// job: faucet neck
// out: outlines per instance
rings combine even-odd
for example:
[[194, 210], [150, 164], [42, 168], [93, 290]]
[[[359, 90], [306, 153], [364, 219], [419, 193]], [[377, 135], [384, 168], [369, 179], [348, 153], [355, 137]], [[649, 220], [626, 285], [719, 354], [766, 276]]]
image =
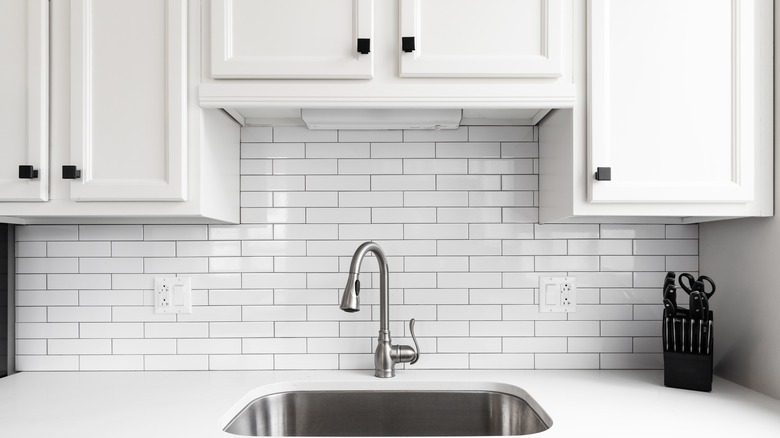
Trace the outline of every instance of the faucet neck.
[[358, 276], [363, 259], [368, 252], [373, 253], [377, 260], [379, 267], [380, 283], [379, 287], [380, 291], [380, 333], [387, 333], [389, 338], [389, 273], [387, 259], [382, 249], [377, 243], [368, 241], [358, 247], [353, 256], [350, 267], [350, 273]]

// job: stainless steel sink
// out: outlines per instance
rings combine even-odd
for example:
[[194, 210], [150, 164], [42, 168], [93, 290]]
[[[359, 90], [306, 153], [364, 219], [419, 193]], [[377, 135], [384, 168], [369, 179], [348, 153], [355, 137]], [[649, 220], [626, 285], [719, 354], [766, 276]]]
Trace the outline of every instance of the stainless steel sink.
[[[234, 434], [248, 436], [484, 436], [532, 434], [546, 430], [552, 425], [552, 419], [529, 397], [522, 397], [501, 392], [481, 390], [327, 390], [321, 391], [295, 390], [264, 395], [251, 401], [224, 427], [224, 431]], [[529, 398], [536, 410], [524, 398]]]

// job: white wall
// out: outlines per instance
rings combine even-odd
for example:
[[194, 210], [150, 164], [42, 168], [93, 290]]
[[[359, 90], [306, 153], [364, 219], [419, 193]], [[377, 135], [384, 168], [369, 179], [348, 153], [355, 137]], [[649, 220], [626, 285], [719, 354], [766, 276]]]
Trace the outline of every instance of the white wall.
[[[17, 362], [19, 370], [294, 369], [373, 368], [373, 342], [377, 335], [377, 268], [369, 258], [364, 264], [363, 287], [363, 310], [352, 315], [337, 307], [352, 253], [363, 240], [376, 239], [389, 255], [392, 331], [396, 342], [410, 343], [405, 322], [414, 316], [423, 354], [416, 368], [660, 368], [661, 284], [666, 270], [698, 271], [698, 227], [694, 226], [582, 224], [538, 226], [538, 131], [531, 127], [465, 127], [455, 131], [308, 131], [303, 128], [250, 128], [242, 130], [241, 226], [82, 225], [18, 227]], [[155, 315], [151, 303], [153, 278], [169, 274], [192, 277], [195, 307], [192, 315]], [[539, 314], [535, 302], [538, 276], [577, 276], [580, 306], [575, 314]]]

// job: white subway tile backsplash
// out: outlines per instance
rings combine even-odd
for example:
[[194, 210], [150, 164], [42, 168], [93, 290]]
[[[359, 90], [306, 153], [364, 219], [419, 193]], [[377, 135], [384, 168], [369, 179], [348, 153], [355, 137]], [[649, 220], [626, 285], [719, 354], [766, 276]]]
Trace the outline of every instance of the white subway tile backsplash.
[[[361, 268], [363, 311], [349, 315], [337, 308], [353, 252], [365, 240], [376, 240], [387, 253], [390, 275], [391, 330], [397, 343], [411, 343], [408, 320], [414, 317], [423, 355], [415, 368], [452, 369], [661, 368], [659, 286], [667, 270], [698, 273], [698, 226], [690, 225], [636, 224], [538, 224], [539, 187], [538, 128], [523, 126], [465, 126], [453, 131], [310, 131], [302, 127], [255, 127], [242, 129], [241, 189], [242, 225], [34, 225], [17, 227], [17, 367], [21, 370], [195, 370], [372, 369], [379, 321], [379, 268], [372, 255]], [[193, 314], [155, 314], [152, 306], [154, 277], [180, 275], [193, 280]], [[576, 276], [579, 308], [572, 314], [538, 312], [538, 276]]]

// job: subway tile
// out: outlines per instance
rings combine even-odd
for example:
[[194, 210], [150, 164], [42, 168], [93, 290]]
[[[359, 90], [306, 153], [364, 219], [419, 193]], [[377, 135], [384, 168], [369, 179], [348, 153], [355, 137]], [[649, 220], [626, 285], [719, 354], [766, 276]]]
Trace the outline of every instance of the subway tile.
[[599, 239], [599, 225], [595, 224], [547, 224], [541, 225], [537, 224], [535, 227], [535, 239]]
[[193, 306], [193, 310], [192, 314], [178, 314], [178, 321], [206, 322], [241, 321], [241, 307], [237, 306]]
[[501, 186], [502, 190], [511, 190], [522, 191], [539, 190], [538, 175], [533, 175], [501, 175]]
[[273, 303], [273, 291], [269, 289], [251, 290], [253, 289], [238, 289], [234, 290], [212, 290], [208, 291], [208, 305], [269, 305]]
[[339, 370], [372, 370], [374, 366], [374, 353], [369, 354], [339, 354]]
[[335, 257], [319, 257], [310, 256], [306, 257], [274, 257], [273, 262], [275, 272], [300, 272], [304, 273], [315, 272], [332, 272], [338, 270], [338, 259]]
[[306, 222], [305, 208], [241, 208], [241, 222], [253, 224], [274, 223], [302, 223]]
[[469, 364], [469, 355], [464, 353], [431, 353], [421, 356], [421, 360], [413, 366], [416, 369], [467, 369]]
[[[154, 279], [157, 277], [163, 277], [167, 275], [149, 273], [151, 274], [112, 274], [111, 276], [112, 290], [132, 290], [143, 289], [150, 290], [154, 289]], [[174, 273], [166, 273], [170, 276], [174, 276]]]
[[658, 304], [652, 305], [639, 305], [633, 306], [633, 320], [646, 320], [657, 321], [662, 319], [663, 315], [663, 309], [662, 305]]
[[91, 338], [100, 339], [105, 338], [109, 339], [118, 338], [144, 338], [144, 327], [142, 323], [117, 323], [111, 322], [107, 323], [97, 322], [86, 322], [79, 324], [79, 332], [80, 338], [87, 339]]
[[594, 287], [595, 288], [629, 288], [633, 286], [633, 279], [631, 273], [617, 272], [572, 272], [571, 275], [577, 278], [577, 286], [584, 288]]
[[485, 191], [483, 192], [469, 192], [469, 206], [474, 207], [483, 206], [506, 207], [533, 207], [533, 191]]
[[146, 355], [163, 354], [176, 354], [176, 339], [113, 339], [113, 354], [142, 354]]
[[277, 338], [248, 338], [242, 339], [242, 352], [245, 354], [256, 354], [301, 353], [306, 353], [306, 338], [285, 338], [279, 337]]
[[376, 175], [371, 177], [371, 187], [372, 191], [426, 191], [435, 190], [436, 180], [434, 175]]
[[79, 371], [142, 371], [144, 368], [144, 357], [141, 355], [93, 355], [91, 356], [84, 356], [79, 358]]
[[464, 337], [462, 338], [442, 338], [437, 341], [437, 353], [497, 353], [502, 351], [501, 338], [477, 337]]
[[371, 144], [371, 159], [386, 158], [434, 158], [436, 154], [435, 142], [407, 142], [402, 143], [375, 142]]
[[342, 224], [338, 226], [338, 238], [343, 239], [371, 240], [392, 239], [400, 239], [404, 238], [404, 225], [398, 224]]
[[699, 239], [699, 228], [697, 224], [691, 224], [689, 225], [666, 225], [666, 232], [665, 237], [668, 239]]
[[83, 258], [79, 259], [79, 272], [84, 273], [140, 273], [144, 272], [144, 264], [142, 258], [123, 258], [118, 257], [114, 258]]
[[47, 244], [47, 257], [106, 257], [112, 255], [110, 242], [65, 242], [49, 241]]
[[79, 357], [74, 355], [72, 356], [42, 356], [32, 355], [30, 356], [17, 356], [16, 361], [16, 367], [17, 371], [79, 371]]
[[370, 158], [370, 145], [368, 142], [342, 143], [314, 143], [310, 142], [305, 145], [306, 158]]
[[79, 225], [79, 241], [108, 241], [131, 240], [143, 240], [144, 236], [144, 230], [142, 225]]
[[371, 222], [371, 208], [306, 208], [306, 223], [361, 223], [365, 224]]
[[632, 320], [633, 312], [632, 306], [628, 305], [614, 305], [600, 304], [598, 305], [577, 305], [577, 311], [569, 314], [569, 320], [589, 320], [593, 321], [602, 320]]
[[215, 355], [209, 357], [209, 370], [221, 371], [254, 370], [273, 370], [273, 355], [250, 355], [242, 354], [240, 355]]
[[373, 353], [371, 339], [339, 338], [317, 338], [317, 339], [307, 339], [307, 354], [334, 353]]
[[208, 259], [208, 271], [213, 272], [244, 272], [248, 271], [255, 272], [269, 272], [273, 271], [273, 257], [212, 257]]
[[79, 271], [79, 259], [75, 258], [16, 258], [16, 273], [78, 273]]
[[440, 305], [438, 308], [438, 320], [463, 320], [467, 321], [488, 320], [501, 320], [501, 306], [497, 305]]
[[469, 335], [475, 337], [490, 336], [503, 337], [507, 338], [512, 337], [525, 337], [534, 336], [534, 321], [470, 321], [470, 326]]
[[337, 173], [337, 159], [320, 159], [309, 158], [305, 159], [277, 159], [273, 160], [273, 175], [312, 175], [323, 174], [325, 175]]
[[305, 150], [305, 145], [301, 142], [292, 142], [285, 144], [274, 143], [258, 144], [249, 142], [247, 143], [242, 142], [240, 148], [240, 155], [242, 159], [260, 159], [283, 158], [304, 158]]
[[214, 322], [209, 324], [209, 337], [214, 338], [241, 338], [264, 337], [273, 337], [273, 322]]
[[191, 278], [192, 289], [237, 289], [242, 287], [242, 278], [240, 273], [211, 273], [207, 274], [193, 273], [188, 273], [184, 276]]
[[570, 337], [585, 336], [599, 336], [600, 332], [599, 321], [537, 321], [535, 328], [535, 336], [566, 336]]
[[187, 258], [148, 258], [143, 260], [143, 272], [148, 273], [167, 273], [171, 272], [178, 273], [190, 273], [209, 272], [208, 258]]
[[306, 288], [306, 273], [242, 273], [242, 287], [247, 288], [271, 289], [282, 288]]
[[501, 158], [539, 158], [539, 151], [538, 142], [525, 141], [521, 142], [510, 141], [510, 142], [501, 142]]
[[501, 190], [501, 178], [497, 175], [437, 175], [437, 190], [447, 191], [464, 190], [485, 190], [490, 191]]
[[240, 175], [271, 175], [273, 172], [273, 161], [269, 159], [268, 160], [258, 159], [241, 159], [240, 162]]
[[469, 258], [470, 263], [469, 265], [472, 272], [478, 271], [487, 272], [534, 271], [534, 257], [528, 256], [475, 256]]
[[699, 271], [699, 260], [698, 256], [678, 256], [670, 255], [666, 256], [665, 267], [661, 270], [681, 272]]
[[310, 239], [314, 240], [335, 239], [339, 237], [339, 226], [336, 224], [280, 224], [274, 226], [274, 240], [306, 240]]
[[47, 283], [48, 289], [111, 289], [111, 275], [107, 274], [47, 274]]
[[437, 208], [437, 221], [440, 223], [494, 223], [501, 222], [501, 208], [490, 208], [469, 207], [467, 208]]
[[663, 369], [663, 354], [649, 354], [633, 353], [631, 354], [601, 354], [601, 369], [630, 369], [634, 370], [639, 369]]
[[240, 206], [245, 208], [254, 207], [273, 207], [273, 202], [272, 197], [273, 193], [269, 192], [250, 192], [246, 191], [240, 193]]
[[313, 242], [281, 240], [276, 240], [272, 241], [241, 241], [241, 252], [243, 256], [287, 256], [306, 255], [307, 244], [311, 244]]
[[[331, 305], [340, 301], [340, 292], [336, 289], [315, 289], [310, 287], [305, 289], [276, 289], [273, 291], [273, 304], [279, 305]], [[272, 304], [272, 303], [261, 303], [264, 304]]]
[[573, 239], [568, 244], [568, 255], [602, 255], [607, 256], [632, 255], [632, 244], [631, 240], [583, 240]]
[[319, 370], [324, 369], [333, 370], [338, 369], [338, 354], [277, 354], [274, 359], [275, 369], [282, 370], [310, 370], [315, 369]]
[[666, 273], [665, 271], [660, 271], [656, 272], [633, 272], [633, 286], [640, 288], [649, 288], [658, 287], [660, 291], [660, 289], [664, 282]]
[[661, 256], [603, 256], [600, 258], [602, 271], [660, 271], [665, 269], [666, 263], [665, 257]]
[[123, 307], [116, 307], [112, 309], [112, 322], [141, 322], [176, 321], [176, 314], [155, 314], [153, 306], [127, 306]]
[[652, 224], [646, 225], [622, 224], [600, 224], [602, 239], [661, 239], [665, 238], [665, 226]]
[[[393, 256], [406, 256], [429, 255], [435, 255], [436, 251], [436, 242], [432, 240], [387, 240], [389, 241], [380, 241], [378, 242], [387, 253]], [[361, 242], [357, 242], [349, 253], [351, 255]], [[405, 235], [405, 239], [409, 237]]]
[[[427, 321], [421, 320], [415, 322], [415, 332], [418, 337], [464, 337], [469, 336], [469, 321], [451, 321], [435, 320]], [[375, 336], [378, 327], [374, 323], [365, 326], [366, 330], [358, 335]], [[391, 323], [391, 331], [397, 333], [405, 333], [405, 323], [399, 323], [400, 327], [396, 327]], [[345, 333], [345, 331], [351, 328], [347, 326], [347, 323], [342, 323], [342, 336], [349, 336], [351, 332]]]
[[660, 303], [662, 299], [660, 286], [656, 288], [606, 288], [601, 290], [601, 304], [655, 304]]
[[661, 337], [639, 337], [637, 338], [633, 338], [633, 352], [638, 353], [661, 353], [663, 345]]
[[408, 158], [403, 160], [403, 173], [409, 175], [429, 175], [452, 174], [468, 174], [468, 159], [446, 159], [442, 158], [430, 159]]
[[535, 256], [535, 270], [541, 272], [556, 271], [554, 272], [565, 271], [599, 271], [599, 256]]
[[241, 339], [179, 339], [177, 342], [177, 354], [237, 354], [241, 353]]
[[114, 257], [176, 257], [176, 242], [110, 242], [110, 249], [108, 254], [82, 255], [82, 257], [97, 256], [105, 256], [110, 255]]
[[436, 144], [436, 158], [500, 158], [500, 143], [494, 142], [442, 142]]
[[449, 207], [468, 206], [468, 199], [469, 193], [465, 191], [451, 192], [426, 192], [407, 192], [403, 193], [403, 205], [406, 207]]
[[246, 126], [241, 128], [240, 139], [241, 143], [258, 142], [273, 142], [273, 127], [257, 126]]
[[208, 370], [208, 355], [151, 355], [144, 357], [144, 369], [147, 371], [164, 371], [168, 370], [173, 371], [204, 371]]
[[240, 177], [240, 186], [242, 191], [284, 191], [305, 190], [307, 183], [306, 177], [302, 175], [287, 176], [281, 175], [274, 175], [270, 176], [264, 175], [246, 175]]
[[348, 175], [352, 174], [357, 175], [402, 174], [402, 163], [401, 159], [385, 159], [374, 158], [370, 159], [338, 159], [338, 175]]
[[432, 289], [414, 289], [408, 288], [404, 290], [404, 304], [436, 304], [469, 304], [468, 289], [444, 289], [440, 288]]
[[78, 291], [74, 290], [58, 290], [54, 291], [44, 290], [17, 290], [16, 295], [16, 306], [77, 306], [79, 303]]
[[25, 225], [16, 227], [15, 236], [17, 241], [73, 241], [78, 240], [78, 226], [74, 225]]
[[42, 323], [47, 321], [47, 307], [18, 307], [18, 305], [15, 309], [16, 322]]
[[637, 255], [698, 255], [698, 240], [689, 239], [685, 240], [634, 240], [634, 254]]
[[[317, 192], [320, 191], [366, 191], [370, 190], [370, 175], [312, 175], [305, 178], [305, 190]], [[285, 191], [286, 190], [303, 190], [303, 188], [294, 187], [288, 188], [281, 187], [277, 190]]]
[[237, 256], [241, 255], [241, 242], [235, 241], [215, 241], [193, 242], [182, 241], [176, 243], [176, 249], [177, 257], [207, 257], [230, 256]]
[[52, 307], [48, 309], [48, 322], [108, 322], [112, 320], [112, 309], [109, 307], [85, 307]]
[[172, 240], [204, 240], [208, 239], [208, 225], [144, 225], [144, 240], [150, 241], [155, 240], [171, 241]]
[[556, 273], [554, 272], [503, 272], [502, 277], [503, 287], [510, 288], [538, 288], [540, 276], [546, 276], [550, 277], [561, 276], [567, 276], [567, 273], [563, 272]]
[[605, 321], [601, 322], [601, 336], [658, 336], [661, 332], [661, 323], [660, 319], [656, 321]]
[[562, 255], [567, 254], [568, 245], [566, 240], [507, 240], [503, 242], [503, 253], [509, 255]]
[[417, 223], [432, 223], [436, 222], [436, 208], [417, 208], [406, 207], [402, 208], [371, 208], [371, 223], [396, 223], [400, 224]]
[[534, 369], [534, 354], [510, 354], [504, 353], [502, 354], [474, 354], [470, 355], [470, 369]]
[[[469, 238], [474, 240], [487, 239], [533, 239], [533, 224], [513, 224], [469, 224]], [[564, 254], [565, 252], [565, 240], [564, 243]], [[506, 251], [506, 242], [504, 245]]]
[[434, 257], [406, 257], [404, 260], [404, 271], [409, 272], [454, 272], [469, 271], [469, 257], [442, 257], [436, 256]]
[[573, 337], [568, 340], [568, 351], [572, 353], [623, 353], [632, 351], [632, 338], [628, 337], [623, 338], [619, 337], [591, 337], [577, 338]]
[[469, 289], [469, 303], [474, 304], [534, 304], [534, 289], [522, 289], [505, 287], [500, 289]]
[[15, 344], [15, 350], [17, 355], [17, 359], [22, 356], [27, 355], [45, 355], [47, 348], [47, 339], [16, 339]]
[[339, 331], [338, 322], [317, 322], [295, 321], [291, 322], [285, 321], [275, 322], [275, 335], [282, 338], [289, 337], [337, 337]]
[[111, 339], [52, 339], [48, 341], [48, 354], [53, 355], [85, 355], [98, 354], [102, 355], [111, 354]]
[[551, 353], [553, 354], [539, 354], [535, 355], [535, 369], [599, 369], [599, 354], [576, 353], [562, 354]]
[[338, 207], [338, 192], [277, 192], [273, 193], [273, 205], [276, 207]]
[[400, 207], [404, 205], [404, 193], [401, 191], [390, 191], [386, 192], [343, 192], [339, 193], [339, 207]]
[[547, 338], [539, 337], [505, 337], [503, 340], [503, 351], [510, 353], [555, 353], [567, 351], [567, 338], [563, 337], [551, 337]]
[[428, 130], [403, 130], [403, 140], [409, 142], [429, 141], [440, 142], [464, 142], [468, 141], [468, 127], [462, 126], [456, 129]]
[[209, 337], [209, 323], [205, 322], [162, 322], [158, 323], [148, 323], [144, 324], [144, 333], [146, 338], [168, 338], [172, 339], [185, 338], [204, 338]]
[[[436, 287], [436, 274], [434, 273], [397, 272], [391, 270], [389, 279], [394, 288], [402, 289], [411, 288], [432, 288]], [[373, 284], [379, 284], [379, 274], [373, 274], [375, 278]]]
[[502, 222], [509, 223], [538, 223], [538, 208], [524, 207], [506, 207], [502, 209]]
[[273, 130], [274, 142], [299, 142], [334, 142], [338, 141], [338, 131], [334, 130], [311, 130], [306, 127], [300, 126], [292, 126], [288, 127], [274, 127]]
[[403, 239], [468, 239], [468, 224], [403, 224]]
[[17, 241], [15, 245], [15, 254], [17, 259], [27, 257], [46, 257], [46, 242], [29, 242]]
[[533, 126], [471, 126], [469, 129], [469, 142], [486, 141], [511, 141], [515, 142], [534, 141]]
[[437, 243], [437, 251], [439, 255], [447, 255], [480, 256], [497, 255], [501, 253], [501, 242], [497, 240], [439, 240]]
[[494, 175], [513, 174], [533, 174], [533, 161], [530, 159], [469, 159], [468, 174], [490, 174]]
[[275, 305], [273, 306], [245, 306], [242, 310], [242, 321], [305, 321], [307, 318], [306, 307], [302, 306], [285, 306]]
[[[345, 273], [312, 273], [304, 274], [303, 273], [294, 275], [305, 275], [306, 283], [316, 288], [335, 288], [340, 289], [344, 287], [346, 279], [347, 278]], [[362, 301], [365, 303], [372, 283], [371, 276], [366, 274], [365, 274], [360, 277], [361, 283], [361, 293]]]

